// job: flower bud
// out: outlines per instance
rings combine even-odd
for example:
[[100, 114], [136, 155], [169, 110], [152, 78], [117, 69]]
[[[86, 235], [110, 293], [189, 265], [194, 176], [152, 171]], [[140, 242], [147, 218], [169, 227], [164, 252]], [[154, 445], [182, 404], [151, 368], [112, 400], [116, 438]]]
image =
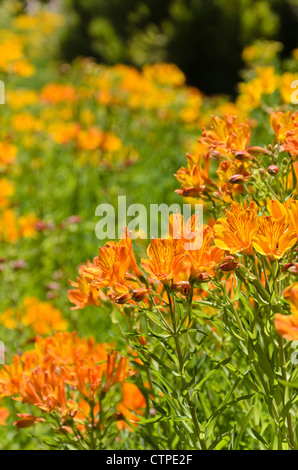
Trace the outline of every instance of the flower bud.
[[235, 270], [238, 266], [238, 262], [231, 256], [229, 256], [225, 258], [222, 263], [219, 264], [218, 269], [224, 272], [227, 272]]
[[181, 281], [176, 283], [171, 286], [171, 290], [177, 292], [178, 292], [184, 295], [188, 295], [189, 294], [191, 290], [191, 286], [189, 282], [185, 281]]
[[269, 154], [268, 150], [258, 146], [254, 146], [249, 148], [248, 147], [247, 152], [250, 154], [256, 157], [265, 154]]
[[286, 271], [290, 272], [289, 273], [297, 275], [298, 273], [298, 264], [296, 264], [290, 263], [290, 266], [288, 267]]
[[240, 161], [251, 160], [255, 160], [255, 157], [249, 153], [244, 151], [238, 151], [235, 155], [235, 159], [239, 160]]
[[236, 174], [232, 176], [229, 180], [230, 183], [233, 184], [240, 184], [244, 182], [245, 181], [245, 177], [243, 175], [239, 174]]
[[268, 168], [268, 172], [269, 174], [274, 176], [275, 175], [279, 172], [279, 168], [275, 165], [270, 165]]
[[77, 215], [73, 215], [67, 218], [66, 223], [71, 224], [79, 224], [81, 221], [81, 217]]
[[50, 282], [50, 283], [46, 285], [46, 289], [50, 291], [60, 290], [61, 287], [59, 283], [55, 282]]
[[212, 278], [212, 276], [210, 274], [206, 273], [200, 273], [195, 279], [195, 283], [200, 283], [209, 282]]
[[18, 270], [22, 269], [26, 266], [26, 262], [23, 260], [22, 259], [18, 260], [13, 262], [12, 261], [10, 265], [13, 270]]
[[148, 289], [144, 288], [139, 288], [141, 289], [137, 289], [133, 290], [132, 297], [133, 300], [137, 302], [139, 302], [145, 299], [149, 293]]
[[211, 151], [210, 153], [210, 157], [214, 159], [217, 159], [221, 157], [221, 153], [217, 151], [213, 150], [215, 151]]
[[123, 294], [115, 298], [115, 302], [118, 304], [122, 304], [120, 305], [127, 303], [130, 299], [131, 301], [132, 295], [130, 293], [127, 293]]
[[38, 231], [42, 231], [47, 229], [48, 227], [48, 226], [45, 222], [40, 220], [35, 223], [35, 229]]

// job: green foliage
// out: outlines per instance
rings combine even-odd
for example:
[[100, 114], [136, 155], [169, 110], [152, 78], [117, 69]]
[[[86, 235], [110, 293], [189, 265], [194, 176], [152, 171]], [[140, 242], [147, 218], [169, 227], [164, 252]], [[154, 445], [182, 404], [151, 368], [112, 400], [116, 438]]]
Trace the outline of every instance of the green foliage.
[[87, 1], [65, 0], [66, 15], [69, 22], [62, 45], [62, 52], [69, 60], [78, 54], [94, 56], [105, 63], [113, 64], [119, 61], [140, 66], [151, 62], [166, 61], [176, 63], [186, 74], [190, 83], [194, 84], [206, 92], [219, 92], [234, 93], [239, 71], [241, 67], [241, 50], [257, 38], [264, 38], [280, 40], [285, 44], [285, 54], [297, 46], [298, 15], [292, 0], [207, 0], [165, 0], [161, 1], [151, 0], [144, 2], [137, 0], [100, 0], [96, 3]]

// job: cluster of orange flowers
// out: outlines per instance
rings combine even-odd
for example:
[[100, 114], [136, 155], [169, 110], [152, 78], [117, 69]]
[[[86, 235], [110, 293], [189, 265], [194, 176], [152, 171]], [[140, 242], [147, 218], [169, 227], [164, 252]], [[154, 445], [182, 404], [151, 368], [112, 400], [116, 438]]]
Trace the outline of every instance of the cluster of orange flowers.
[[[273, 155], [268, 149], [249, 145], [251, 138], [251, 130], [248, 122], [239, 122], [236, 116], [226, 115], [225, 119], [212, 116], [212, 121], [210, 129], [204, 129], [197, 148], [198, 154], [194, 156], [187, 154], [187, 167], [180, 168], [175, 176], [183, 187], [175, 192], [182, 196], [189, 197], [211, 198], [227, 203], [232, 201], [235, 196], [244, 193], [245, 185], [249, 184], [252, 173], [252, 168], [258, 168], [258, 157], [263, 155], [268, 156]], [[298, 127], [297, 114], [290, 111], [286, 113], [276, 111], [271, 114], [270, 122], [276, 136], [276, 143], [280, 144], [280, 151], [289, 152], [294, 163], [294, 170], [298, 176], [298, 165], [297, 161], [298, 151]], [[210, 160], [218, 162], [217, 173], [217, 181], [213, 181], [210, 176]], [[269, 166], [268, 170], [270, 174], [278, 171], [278, 167]]]
[[[33, 237], [36, 233], [36, 229], [35, 227], [38, 220], [34, 214], [25, 215], [18, 217], [15, 211], [11, 206], [13, 197], [15, 193], [15, 189], [14, 184], [5, 176], [0, 177], [0, 239], [12, 243], [16, 241], [21, 237]], [[16, 164], [17, 153], [18, 151], [16, 146], [7, 141], [0, 141], [0, 171], [1, 175], [7, 175], [12, 165]]]
[[147, 249], [148, 259], [142, 259], [142, 267], [149, 276], [150, 288], [144, 280], [144, 274], [139, 268], [136, 263], [129, 234], [126, 229], [120, 242], [109, 242], [99, 249], [99, 256], [87, 265], [80, 268], [80, 277], [69, 292], [69, 300], [78, 308], [82, 308], [89, 304], [97, 305], [101, 300], [106, 300], [107, 296], [121, 304], [128, 302], [134, 304], [148, 298], [157, 280], [165, 284], [173, 283], [172, 289], [189, 289], [191, 281], [208, 281], [217, 276], [218, 268], [222, 271], [233, 271], [238, 265], [235, 255], [252, 255], [256, 252], [273, 260], [280, 260], [290, 250], [296, 246], [298, 237], [298, 205], [296, 200], [291, 199], [283, 204], [276, 200], [269, 201], [267, 207], [268, 215], [259, 215], [256, 203], [245, 204], [232, 203], [225, 216], [217, 220], [213, 228], [206, 225], [201, 226], [197, 214], [184, 223], [182, 216], [178, 214], [170, 217], [169, 239], [153, 239]]
[[[198, 286], [202, 282], [209, 282], [208, 290], [216, 287], [212, 281], [217, 279], [220, 273], [229, 273], [246, 264], [245, 256], [256, 259], [258, 264], [278, 262], [280, 271], [284, 270], [295, 275], [298, 234], [298, 202], [293, 196], [289, 196], [282, 202], [277, 198], [267, 197], [265, 201], [249, 201], [253, 188], [248, 193], [249, 199], [245, 199], [241, 202], [236, 202], [235, 197], [243, 192], [244, 182], [249, 176], [251, 167], [258, 162], [258, 156], [276, 152], [290, 152], [289, 163], [295, 163], [298, 155], [294, 142], [297, 130], [297, 114], [274, 112], [271, 117], [271, 124], [276, 136], [276, 150], [249, 146], [251, 134], [248, 123], [238, 123], [235, 117], [213, 118], [211, 128], [203, 132], [200, 143], [204, 151], [196, 160], [189, 155], [190, 167], [180, 170], [178, 178], [191, 183], [183, 188], [182, 195], [201, 196], [212, 190], [213, 194], [220, 195], [225, 203], [224, 216], [218, 218], [209, 225], [202, 225], [197, 214], [192, 216], [188, 221], [184, 221], [182, 215], [178, 214], [170, 216], [168, 238], [153, 239], [147, 249], [148, 259], [141, 259], [143, 271], [137, 265], [129, 232], [126, 228], [119, 242], [111, 241], [99, 248], [99, 255], [92, 261], [80, 267], [80, 276], [76, 282], [72, 282], [73, 289], [69, 290], [69, 300], [79, 309], [91, 304], [96, 305], [109, 299], [119, 305], [126, 304], [133, 306], [149, 305], [152, 300], [156, 303], [163, 300], [158, 284], [187, 296], [194, 286], [194, 295], [198, 298], [202, 293]], [[221, 160], [217, 171], [220, 180], [217, 185], [208, 177], [209, 163], [212, 158]], [[294, 317], [276, 318], [277, 331], [282, 333], [281, 324], [293, 327], [297, 313], [294, 308], [293, 313]], [[295, 287], [285, 291], [286, 300], [295, 293]], [[270, 275], [266, 268], [261, 281], [265, 287], [265, 276]], [[200, 163], [205, 161], [205, 168], [201, 170]], [[189, 175], [193, 176], [194, 180], [186, 180]], [[295, 300], [291, 298], [291, 305], [295, 305]]]
[[271, 115], [271, 125], [275, 133], [277, 142], [279, 142], [282, 151], [289, 152], [294, 161], [298, 161], [298, 112], [293, 113], [289, 111], [286, 113], [276, 111], [276, 112]]
[[18, 309], [11, 308], [0, 314], [0, 321], [2, 325], [9, 329], [28, 327], [37, 335], [45, 335], [50, 334], [56, 331], [63, 331], [67, 329], [67, 323], [63, 318], [62, 313], [49, 302], [42, 302], [35, 298], [31, 297], [25, 299]]
[[83, 64], [85, 69], [86, 77], [96, 93], [96, 98], [99, 104], [107, 106], [115, 105], [128, 107], [133, 110], [144, 109], [157, 111], [159, 116], [164, 119], [171, 118], [175, 116], [173, 112], [175, 108], [179, 110], [178, 114], [180, 119], [184, 122], [191, 123], [197, 122], [201, 114], [201, 110], [203, 98], [199, 90], [190, 87], [186, 87], [185, 83], [186, 79], [182, 71], [174, 64], [159, 63], [152, 65], [148, 64], [143, 67], [142, 71], [138, 71], [136, 68], [119, 64], [112, 67], [107, 67], [86, 61]]
[[[138, 150], [131, 145], [125, 145], [120, 137], [110, 129], [110, 123], [104, 130], [97, 122], [99, 113], [109, 114], [110, 110], [122, 113], [123, 108], [132, 112], [131, 118], [139, 111], [153, 111], [161, 120], [178, 119], [186, 124], [195, 124], [205, 119], [202, 113], [203, 98], [199, 90], [185, 86], [185, 76], [175, 65], [161, 63], [153, 65], [146, 65], [141, 72], [132, 67], [121, 65], [110, 67], [99, 65], [88, 59], [81, 59], [66, 67], [64, 71], [68, 79], [67, 83], [61, 82], [50, 82], [39, 91], [28, 89], [8, 90], [7, 95], [7, 103], [13, 112], [8, 120], [12, 133], [16, 133], [22, 147], [31, 150], [40, 145], [41, 136], [48, 138], [57, 145], [69, 145], [83, 165], [89, 163], [98, 165], [101, 161], [104, 165], [133, 163], [138, 157]], [[80, 83], [74, 82], [80, 75]]]
[[29, 77], [35, 74], [35, 68], [31, 63], [26, 56], [25, 49], [25, 44], [23, 39], [18, 35], [5, 31], [1, 31], [0, 50], [0, 71], [5, 73], [19, 76], [24, 77]]
[[[223, 198], [226, 201], [230, 201], [232, 196], [237, 194], [243, 192], [243, 185], [249, 178], [251, 174], [250, 169], [256, 152], [262, 152], [264, 149], [249, 148], [249, 144], [251, 136], [251, 131], [248, 122], [239, 123], [236, 117], [227, 115], [224, 119], [213, 116], [210, 130], [205, 128], [199, 141], [200, 145], [198, 155], [194, 156], [188, 154], [187, 159], [188, 167], [179, 169], [176, 175], [177, 180], [181, 183], [182, 188], [176, 192], [182, 196], [201, 197], [210, 192], [215, 196]], [[219, 161], [217, 172], [218, 178], [217, 185], [210, 177], [210, 158]]]
[[[127, 422], [131, 422], [130, 426], [134, 427], [146, 405], [145, 399], [135, 384], [126, 381], [135, 373], [129, 364], [128, 357], [122, 356], [109, 345], [105, 344], [97, 344], [92, 340], [79, 339], [75, 333], [57, 333], [53, 336], [44, 339], [38, 337], [34, 345], [34, 349], [13, 358], [11, 365], [4, 366], [0, 373], [0, 397], [11, 397], [20, 402], [33, 405], [43, 412], [44, 416], [50, 415], [56, 417], [56, 424], [62, 432], [86, 434], [86, 428], [91, 427], [91, 410], [93, 410], [92, 424], [95, 428], [98, 424], [100, 409], [99, 396], [106, 393], [118, 384], [122, 391], [122, 399], [114, 402], [118, 404], [114, 412], [114, 417], [119, 429], [128, 426]], [[19, 414], [19, 419], [15, 424], [20, 428], [24, 428], [36, 423], [45, 421], [44, 417], [37, 417], [31, 414]], [[113, 399], [117, 400], [117, 393]]]

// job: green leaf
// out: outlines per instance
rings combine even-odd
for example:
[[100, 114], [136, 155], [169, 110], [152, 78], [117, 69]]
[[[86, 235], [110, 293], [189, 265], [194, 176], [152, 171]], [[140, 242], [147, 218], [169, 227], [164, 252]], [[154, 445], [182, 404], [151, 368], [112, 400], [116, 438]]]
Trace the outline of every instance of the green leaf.
[[240, 442], [245, 431], [251, 418], [251, 416], [254, 410], [254, 404], [250, 409], [245, 418], [243, 422], [239, 433], [235, 441], [234, 445], [233, 450], [237, 450], [239, 447]]
[[192, 399], [195, 395], [195, 394], [199, 392], [206, 381], [213, 376], [217, 369], [218, 369], [224, 366], [231, 361], [232, 357], [228, 357], [228, 358], [218, 362], [217, 363], [213, 369], [209, 371], [203, 379], [198, 383], [194, 389], [192, 396]]
[[250, 429], [254, 436], [268, 449], [269, 449], [269, 445], [268, 444], [265, 440], [255, 429], [251, 427]]

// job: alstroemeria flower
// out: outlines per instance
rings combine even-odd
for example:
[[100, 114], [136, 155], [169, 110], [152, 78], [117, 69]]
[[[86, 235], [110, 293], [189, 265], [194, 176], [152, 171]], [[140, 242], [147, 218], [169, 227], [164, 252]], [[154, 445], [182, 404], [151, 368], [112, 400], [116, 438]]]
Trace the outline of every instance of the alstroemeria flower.
[[254, 235], [252, 240], [253, 246], [256, 251], [272, 260], [275, 259], [281, 259], [287, 251], [293, 247], [297, 241], [297, 236], [295, 232], [289, 229], [289, 224], [286, 217], [284, 217], [277, 219], [271, 216], [259, 217], [259, 226], [257, 231]]
[[152, 239], [147, 251], [149, 259], [142, 259], [142, 264], [145, 271], [153, 278], [163, 282], [171, 280], [177, 275], [181, 268], [183, 262], [184, 256], [181, 246], [180, 240], [170, 239]]
[[234, 202], [230, 205], [230, 209], [226, 211], [226, 217], [218, 219], [214, 227], [215, 237], [214, 242], [216, 246], [233, 254], [243, 252], [241, 253], [248, 254], [252, 252], [252, 243], [253, 237], [258, 228], [258, 221], [257, 206], [255, 202], [250, 202], [249, 206], [246, 201], [242, 207], [238, 203]]
[[298, 340], [298, 281], [284, 290], [283, 294], [285, 299], [289, 301], [291, 309], [292, 315], [286, 315], [276, 314], [274, 319], [275, 323], [275, 327], [279, 335], [286, 339], [294, 341]]

